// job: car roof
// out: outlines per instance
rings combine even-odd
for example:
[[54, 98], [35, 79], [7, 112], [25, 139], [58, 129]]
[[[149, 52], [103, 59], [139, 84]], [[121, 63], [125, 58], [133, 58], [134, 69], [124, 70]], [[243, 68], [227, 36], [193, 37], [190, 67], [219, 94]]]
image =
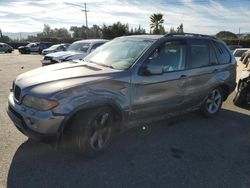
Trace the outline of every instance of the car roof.
[[89, 39], [85, 40], [76, 41], [73, 43], [93, 43], [104, 42], [108, 42], [108, 40], [102, 39]]
[[163, 37], [165, 35], [129, 35], [131, 36], [127, 36], [117, 37], [120, 38], [137, 38], [148, 39], [152, 39], [156, 40]]
[[236, 48], [235, 51], [238, 50], [250, 50], [250, 48]]
[[165, 37], [166, 39], [167, 37], [170, 38], [187, 39], [203, 39], [212, 40], [210, 39], [221, 41], [216, 38], [212, 36], [199, 34], [189, 33], [170, 33], [172, 34], [160, 35], [149, 35], [151, 34], [145, 35], [135, 35], [119, 37], [120, 38], [139, 38], [150, 39], [157, 40]]

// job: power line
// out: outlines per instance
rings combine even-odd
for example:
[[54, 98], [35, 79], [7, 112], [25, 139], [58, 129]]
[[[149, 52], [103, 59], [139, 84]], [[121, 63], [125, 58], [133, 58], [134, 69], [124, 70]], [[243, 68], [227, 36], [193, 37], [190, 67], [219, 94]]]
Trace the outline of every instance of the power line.
[[86, 25], [85, 25], [88, 29], [88, 21], [87, 12], [89, 12], [89, 10], [87, 10], [87, 4], [85, 3], [84, 2], [84, 6], [80, 5], [81, 4], [71, 3], [65, 2], [63, 3], [71, 6], [74, 6], [82, 8], [81, 11], [84, 12], [85, 17], [85, 21]]

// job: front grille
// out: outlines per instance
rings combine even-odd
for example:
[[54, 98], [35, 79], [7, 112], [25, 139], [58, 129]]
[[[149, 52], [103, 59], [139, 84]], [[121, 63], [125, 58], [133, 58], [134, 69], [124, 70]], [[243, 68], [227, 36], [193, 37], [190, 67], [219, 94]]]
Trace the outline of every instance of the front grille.
[[21, 88], [19, 86], [15, 85], [14, 88], [14, 97], [18, 102], [20, 100], [21, 94]]
[[44, 59], [45, 60], [52, 60], [52, 57], [45, 56]]

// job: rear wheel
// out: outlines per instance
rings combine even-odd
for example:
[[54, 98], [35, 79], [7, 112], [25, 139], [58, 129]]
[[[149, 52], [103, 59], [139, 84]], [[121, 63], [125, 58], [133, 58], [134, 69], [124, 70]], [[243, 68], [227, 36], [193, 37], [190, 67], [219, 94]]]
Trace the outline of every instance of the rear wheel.
[[94, 157], [98, 155], [104, 151], [109, 145], [113, 134], [113, 118], [112, 111], [107, 107], [101, 107], [103, 108], [83, 112], [76, 115], [73, 119], [71, 124], [69, 128], [65, 133], [67, 141], [71, 146], [73, 143], [73, 147], [75, 151], [88, 157]]
[[221, 89], [220, 88], [216, 88], [208, 95], [203, 104], [201, 109], [203, 113], [206, 117], [212, 117], [216, 115], [220, 110], [223, 102], [223, 93]]

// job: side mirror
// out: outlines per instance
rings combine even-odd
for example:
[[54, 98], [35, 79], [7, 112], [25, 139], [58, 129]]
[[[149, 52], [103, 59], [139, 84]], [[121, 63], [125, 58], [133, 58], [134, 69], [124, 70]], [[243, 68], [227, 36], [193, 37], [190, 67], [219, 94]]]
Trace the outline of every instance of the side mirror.
[[147, 75], [162, 75], [163, 73], [163, 66], [161, 65], [149, 64], [145, 69], [144, 74]]

